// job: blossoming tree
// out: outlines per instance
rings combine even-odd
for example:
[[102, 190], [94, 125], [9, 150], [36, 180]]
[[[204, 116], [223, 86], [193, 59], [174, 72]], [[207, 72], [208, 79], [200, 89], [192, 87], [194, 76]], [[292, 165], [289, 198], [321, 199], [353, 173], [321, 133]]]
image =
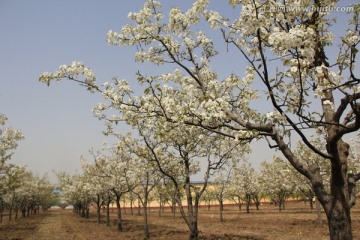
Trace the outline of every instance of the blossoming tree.
[[[238, 4], [241, 8], [239, 16], [231, 20], [208, 8], [209, 0], [198, 0], [186, 12], [174, 6], [166, 16], [161, 10], [161, 4], [153, 0], [148, 0], [139, 12], [130, 13], [129, 17], [133, 24], [125, 25], [120, 32], [108, 31], [108, 44], [123, 46], [136, 46], [138, 50], [134, 58], [140, 62], [149, 62], [159, 66], [174, 65], [174, 71], [165, 74], [148, 76], [138, 72], [136, 76], [138, 81], [147, 87], [142, 97], [134, 97], [127, 81], [115, 79], [113, 83], [105, 83], [102, 87], [96, 84], [93, 72], [81, 63], [75, 62], [69, 66], [62, 65], [56, 73], [45, 73], [40, 77], [40, 81], [49, 84], [51, 80], [69, 79], [87, 86], [89, 90], [102, 92], [104, 98], [109, 100], [110, 104], [100, 104], [95, 111], [102, 118], [102, 111], [110, 107], [120, 110], [123, 114], [115, 117], [114, 121], [121, 119], [131, 124], [137, 117], [158, 117], [170, 122], [179, 122], [200, 127], [234, 139], [247, 140], [258, 138], [267, 139], [270, 147], [279, 149], [293, 167], [308, 179], [328, 218], [330, 239], [352, 239], [350, 208], [355, 204], [354, 189], [348, 185], [360, 179], [360, 173], [347, 174], [349, 146], [343, 139], [347, 134], [358, 131], [360, 127], [359, 84], [360, 79], [356, 76], [355, 63], [359, 38], [359, 5], [354, 6], [348, 28], [344, 36], [338, 36], [341, 41], [340, 46], [325, 48], [333, 43], [334, 35], [331, 31], [330, 9], [337, 4], [336, 0], [275, 1], [245, 0], [229, 0], [230, 4], [237, 10]], [[220, 76], [211, 66], [218, 53], [216, 44], [205, 31], [199, 29], [203, 22], [208, 22], [210, 27], [220, 32], [229, 50], [239, 52], [239, 61], [247, 62], [247, 66], [242, 69], [239, 77], [236, 69], [226, 77]], [[326, 189], [319, 169], [305, 165], [307, 159], [302, 159], [295, 155], [291, 142], [298, 138], [316, 154], [328, 160], [331, 166], [330, 190]], [[323, 151], [312, 144], [310, 133], [323, 132], [327, 148]], [[259, 98], [267, 100], [267, 111], [251, 103]], [[338, 49], [338, 55], [334, 57], [327, 52]]]
[[[215, 135], [195, 126], [190, 127], [183, 124], [168, 124], [156, 121], [152, 123], [152, 127], [144, 128], [144, 123], [139, 126], [139, 134], [142, 139], [143, 145], [142, 149], [135, 150], [138, 156], [144, 159], [154, 166], [163, 176], [167, 181], [171, 182], [174, 192], [174, 199], [179, 207], [180, 213], [182, 217], [189, 229], [189, 239], [198, 239], [198, 214], [200, 199], [207, 187], [208, 181], [211, 175], [218, 172], [219, 168], [236, 156], [241, 154], [237, 151], [242, 151], [242, 154], [249, 152], [248, 145], [241, 144], [219, 136]], [[199, 173], [201, 169], [199, 161], [204, 159], [203, 168], [203, 185], [199, 187], [194, 185], [191, 180], [195, 174]], [[183, 191], [184, 199], [187, 205], [183, 205], [182, 196]]]
[[[23, 139], [23, 136], [20, 131], [9, 127], [5, 128], [0, 128], [0, 172], [4, 165], [5, 161], [10, 159], [13, 153], [9, 152], [12, 150], [17, 148], [17, 142], [22, 139]], [[1, 114], [0, 115], [0, 125], [4, 125], [7, 119], [5, 115]]]
[[279, 158], [275, 158], [273, 163], [263, 162], [261, 166], [261, 170], [259, 180], [260, 185], [261, 185], [264, 192], [269, 198], [270, 196], [271, 201], [278, 205], [279, 212], [280, 211], [285, 208], [285, 200], [290, 197], [290, 196], [296, 189], [296, 182], [293, 177], [292, 173], [289, 169], [289, 163]]
[[260, 204], [260, 195], [261, 191], [259, 181], [259, 174], [257, 174], [251, 164], [248, 160], [244, 160], [243, 164], [236, 164], [233, 168], [233, 172], [230, 183], [231, 185], [230, 190], [230, 194], [235, 202], [240, 206], [243, 201], [246, 205], [246, 212], [249, 213], [250, 211], [250, 207], [251, 201], [254, 201], [257, 211]]

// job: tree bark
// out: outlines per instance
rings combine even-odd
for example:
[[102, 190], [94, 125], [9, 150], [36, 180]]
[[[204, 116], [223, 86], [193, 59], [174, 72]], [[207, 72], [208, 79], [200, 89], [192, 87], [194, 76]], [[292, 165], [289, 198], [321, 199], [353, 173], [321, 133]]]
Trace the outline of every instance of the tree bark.
[[[316, 204], [315, 202], [316, 206], [317, 214], [319, 227], [323, 227], [323, 223], [321, 215], [320, 202], [319, 203], [318, 199], [316, 199]], [[312, 198], [311, 201], [312, 203]]]
[[9, 210], [9, 215], [8, 218], [9, 216], [9, 221], [13, 220], [12, 219], [12, 207], [10, 207]]
[[122, 221], [121, 214], [120, 198], [122, 196], [115, 194], [116, 195], [116, 199], [117, 213], [117, 230], [121, 232], [123, 231]]
[[189, 239], [192, 240], [198, 240], [198, 228], [197, 219], [193, 218], [189, 221], [191, 222], [190, 227], [190, 234]]
[[353, 239], [352, 234], [351, 219], [350, 214], [350, 209], [346, 209], [341, 201], [336, 201], [338, 202], [334, 202], [334, 208], [330, 211], [332, 212], [327, 213], [327, 217], [329, 225], [330, 239], [333, 240], [351, 240]]
[[310, 197], [309, 200], [310, 205], [310, 209], [313, 210], [314, 209], [313, 204], [313, 197]]
[[148, 198], [146, 191], [145, 194], [145, 199], [143, 204], [144, 218], [144, 240], [150, 239], [149, 238], [149, 232], [148, 221], [147, 204], [147, 196]]
[[109, 199], [106, 205], [106, 226], [109, 227], [110, 227], [110, 201]]
[[100, 194], [97, 194], [97, 198], [96, 202], [97, 208], [97, 222], [100, 223], [101, 221], [101, 204], [102, 206], [101, 202], [101, 198]]
[[219, 203], [220, 217], [220, 222], [224, 222], [223, 215], [223, 208], [224, 210], [223, 203], [223, 199], [219, 199]]
[[250, 194], [246, 194], [246, 212], [249, 213], [250, 213], [250, 209], [251, 195]]
[[327, 146], [328, 152], [334, 156], [331, 160], [331, 181], [330, 179], [331, 194], [332, 198], [327, 203], [324, 207], [327, 216], [329, 228], [330, 236], [331, 240], [353, 240], [352, 232], [350, 211], [351, 205], [349, 204], [350, 200], [347, 175], [347, 162], [349, 150], [349, 145], [340, 139], [336, 142], [329, 141]]

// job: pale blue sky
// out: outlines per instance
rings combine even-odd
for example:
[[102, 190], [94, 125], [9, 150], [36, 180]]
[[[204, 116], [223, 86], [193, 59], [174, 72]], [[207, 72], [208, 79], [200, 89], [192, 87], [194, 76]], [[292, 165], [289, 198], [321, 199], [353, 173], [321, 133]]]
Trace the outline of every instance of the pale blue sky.
[[[69, 64], [75, 60], [84, 62], [88, 66], [93, 68], [99, 82], [111, 81], [114, 76], [131, 80], [137, 70], [145, 68], [149, 73], [150, 68], [134, 64], [133, 55], [135, 49], [109, 46], [106, 43], [106, 33], [111, 29], [117, 31], [128, 22], [127, 16], [129, 11], [138, 11], [145, 1], [114, 0], [0, 0], [0, 113], [6, 114], [9, 120], [7, 125], [22, 130], [26, 140], [21, 141], [11, 161], [18, 164], [26, 164], [31, 171], [40, 174], [47, 172], [51, 173], [52, 169], [71, 172], [80, 167], [79, 157], [86, 154], [88, 149], [93, 146], [99, 148], [106, 138], [101, 134], [103, 124], [92, 116], [91, 108], [102, 101], [101, 96], [91, 94], [73, 83], [65, 82], [54, 84], [49, 88], [45, 85], [38, 82], [39, 75], [43, 72], [56, 70], [60, 64]], [[221, 74], [227, 75], [241, 67], [242, 63], [230, 53], [223, 56], [217, 63]], [[214, 0], [214, 9], [218, 11], [236, 13], [239, 9], [232, 10], [227, 4], [227, 0]], [[266, 159], [270, 160], [273, 156], [263, 151], [256, 150], [254, 157], [259, 162]], [[191, 5], [193, 1], [168, 1], [163, 1], [167, 6], [178, 5]], [[346, 6], [357, 1], [346, 1]], [[219, 36], [217, 32], [214, 37]]]

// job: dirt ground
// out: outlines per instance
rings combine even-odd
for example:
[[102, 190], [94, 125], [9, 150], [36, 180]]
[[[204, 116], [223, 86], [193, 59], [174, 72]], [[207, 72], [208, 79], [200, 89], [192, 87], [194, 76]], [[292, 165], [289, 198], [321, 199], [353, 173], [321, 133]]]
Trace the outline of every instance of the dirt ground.
[[[207, 240], [228, 240], [233, 239], [272, 240], [276, 239], [291, 240], [312, 240], [329, 239], [325, 216], [323, 214], [324, 227], [319, 227], [315, 210], [311, 210], [302, 203], [288, 203], [285, 210], [280, 213], [273, 205], [262, 205], [259, 211], [252, 209], [249, 215], [243, 210], [239, 211], [234, 207], [226, 207], [223, 213], [224, 222], [219, 222], [219, 210], [213, 206], [209, 212], [205, 207], [201, 208], [199, 221], [200, 239]], [[70, 210], [53, 209], [26, 218], [22, 218], [9, 222], [5, 217], [3, 223], [0, 224], [0, 240], [70, 240], [115, 239], [138, 240], [143, 239], [143, 217], [138, 215], [136, 209], [131, 215], [130, 210], [123, 213], [124, 232], [116, 232], [116, 226], [115, 213], [113, 213], [110, 227], [106, 227], [104, 216], [101, 224], [97, 224], [95, 211], [91, 212], [89, 220], [82, 218]], [[157, 210], [152, 210], [149, 214], [149, 220], [150, 238], [158, 240], [183, 240], [188, 239], [188, 230], [178, 212], [175, 219], [167, 208], [160, 218]], [[353, 231], [354, 239], [360, 239], [360, 206], [355, 206], [352, 210]]]

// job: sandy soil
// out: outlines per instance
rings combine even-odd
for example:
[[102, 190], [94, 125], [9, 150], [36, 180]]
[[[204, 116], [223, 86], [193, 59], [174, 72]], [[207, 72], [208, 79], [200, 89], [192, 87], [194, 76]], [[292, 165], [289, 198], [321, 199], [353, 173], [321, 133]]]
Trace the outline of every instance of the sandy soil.
[[[274, 206], [265, 205], [258, 211], [252, 209], [250, 214], [245, 213], [244, 210], [239, 211], [234, 207], [226, 207], [224, 213], [224, 222], [219, 222], [219, 210], [214, 207], [209, 211], [205, 207], [201, 209], [199, 223], [200, 239], [207, 240], [225, 240], [236, 239], [271, 240], [278, 239], [301, 240], [305, 239], [314, 240], [329, 239], [327, 226], [319, 227], [315, 210], [311, 210], [302, 203], [289, 203], [284, 211], [279, 213]], [[0, 240], [66, 240], [74, 239], [79, 240], [106, 239], [110, 240], [115, 239], [143, 239], [143, 217], [138, 215], [135, 209], [132, 215], [129, 210], [123, 213], [124, 232], [116, 232], [115, 215], [112, 215], [111, 226], [106, 228], [104, 217], [99, 225], [96, 221], [95, 211], [91, 212], [89, 220], [82, 218], [70, 210], [53, 209], [27, 218], [21, 218], [10, 222], [4, 217], [4, 222], [0, 224]], [[149, 223], [150, 235], [151, 239], [170, 240], [177, 240], [188, 239], [188, 231], [178, 212], [175, 220], [168, 209], [159, 217], [158, 210], [152, 210], [149, 214]], [[352, 211], [353, 229], [354, 239], [360, 239], [360, 206], [355, 206]], [[324, 224], [326, 224], [325, 214], [323, 216]]]

